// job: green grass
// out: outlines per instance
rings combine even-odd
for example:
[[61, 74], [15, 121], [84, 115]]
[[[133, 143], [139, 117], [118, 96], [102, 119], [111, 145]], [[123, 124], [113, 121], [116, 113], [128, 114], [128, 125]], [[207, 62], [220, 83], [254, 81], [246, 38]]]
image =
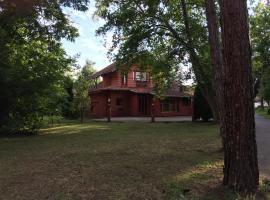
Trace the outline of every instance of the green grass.
[[262, 116], [267, 119], [270, 119], [270, 115], [268, 113], [267, 115], [267, 110], [270, 109], [270, 108], [266, 108], [262, 109], [263, 108], [257, 108], [256, 111], [257, 114]]
[[44, 199], [54, 200], [109, 199], [167, 199], [171, 200], [182, 199], [232, 199], [229, 193], [224, 192], [221, 186], [222, 170], [222, 157], [220, 141], [217, 126], [211, 123], [94, 123], [83, 124], [68, 123], [45, 129], [35, 136], [21, 137], [0, 137], [0, 199], [7, 199], [18, 200], [25, 199], [29, 200]]

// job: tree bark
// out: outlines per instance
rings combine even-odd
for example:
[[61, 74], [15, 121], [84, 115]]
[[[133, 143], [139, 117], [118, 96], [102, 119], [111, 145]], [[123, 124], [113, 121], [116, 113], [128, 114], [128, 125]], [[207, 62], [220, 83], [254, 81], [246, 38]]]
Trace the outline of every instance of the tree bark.
[[[222, 85], [223, 69], [222, 58], [220, 41], [219, 32], [218, 22], [215, 3], [215, 0], [205, 0], [205, 11], [207, 19], [207, 25], [209, 36], [208, 34], [209, 39], [210, 49], [211, 64], [212, 64], [214, 80], [215, 80], [213, 85], [214, 85], [216, 97], [216, 104], [219, 116], [221, 116], [223, 111], [221, 102], [222, 102], [224, 91]], [[221, 121], [220, 124], [220, 135], [223, 136], [223, 130], [222, 126], [223, 124]], [[221, 118], [218, 119], [221, 120]]]
[[254, 107], [253, 102], [254, 97], [253, 92], [253, 81], [251, 71], [251, 51], [249, 39], [248, 14], [247, 9], [247, 2], [244, 0], [221, 0], [221, 21], [223, 56], [223, 68], [222, 86], [224, 89], [223, 99], [221, 103], [222, 107], [221, 122], [224, 129], [224, 141], [223, 145], [224, 149], [224, 175], [223, 184], [240, 192], [253, 193], [257, 191], [259, 178], [257, 154], [257, 148], [255, 134]]
[[264, 100], [261, 96], [260, 101], [262, 110], [263, 108], [264, 110]]
[[84, 121], [84, 110], [81, 102], [80, 111], [80, 122], [83, 123]]

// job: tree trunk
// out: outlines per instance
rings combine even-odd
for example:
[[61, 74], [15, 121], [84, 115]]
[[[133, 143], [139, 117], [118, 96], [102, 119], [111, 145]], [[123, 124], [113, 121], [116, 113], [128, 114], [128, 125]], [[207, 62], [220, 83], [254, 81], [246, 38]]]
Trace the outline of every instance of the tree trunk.
[[[222, 96], [224, 92], [222, 85], [222, 76], [223, 68], [221, 50], [220, 44], [219, 31], [216, 9], [215, 2], [215, 0], [205, 0], [205, 9], [207, 20], [207, 24], [209, 35], [210, 52], [211, 62], [213, 70], [215, 94], [216, 94], [216, 105], [218, 112], [219, 116], [223, 115], [222, 114], [221, 102], [223, 98], [223, 96]], [[222, 122], [220, 122], [220, 135], [223, 136], [223, 133]], [[221, 120], [220, 118], [218, 119]]]
[[192, 34], [190, 29], [189, 20], [186, 4], [186, 0], [181, 0], [181, 6], [185, 28], [186, 35], [187, 39], [187, 46], [190, 59], [196, 79], [203, 95], [209, 104], [211, 108], [213, 115], [215, 121], [219, 121], [219, 115], [217, 107], [216, 97], [215, 93], [213, 89], [213, 82], [206, 84], [205, 85], [205, 81], [209, 78], [205, 74], [203, 70], [204, 67], [196, 53], [193, 42], [192, 38]]
[[264, 110], [264, 100], [261, 96], [260, 101], [262, 110], [263, 108]]
[[84, 111], [82, 103], [81, 102], [80, 111], [80, 120], [82, 124], [84, 120]]
[[251, 71], [251, 51], [249, 39], [248, 14], [247, 7], [247, 2], [244, 0], [221, 0], [221, 19], [222, 35], [223, 57], [223, 63], [224, 69], [222, 78], [224, 90], [222, 105], [221, 123], [224, 130], [224, 176], [223, 183], [233, 189], [248, 193], [253, 193], [257, 191], [259, 178], [257, 154], [257, 148], [255, 134], [254, 107], [253, 102], [253, 81]]

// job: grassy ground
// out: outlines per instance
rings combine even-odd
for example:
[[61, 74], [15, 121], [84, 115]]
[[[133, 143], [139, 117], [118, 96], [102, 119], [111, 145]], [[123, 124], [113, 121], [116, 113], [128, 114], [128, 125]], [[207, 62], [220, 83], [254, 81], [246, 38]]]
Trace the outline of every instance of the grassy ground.
[[130, 200], [137, 199], [167, 199], [171, 200], [191, 198], [202, 199], [233, 199], [230, 195], [220, 188], [222, 173], [222, 157], [220, 141], [216, 125], [209, 123], [110, 123], [95, 123], [79, 124], [75, 123], [65, 124], [45, 129], [38, 135], [25, 137], [0, 138], [0, 199], [21, 200], [37, 200], [47, 199], [51, 200], [112, 199], [126, 199]]
[[266, 108], [262, 109], [261, 108], [257, 108], [256, 111], [256, 113], [264, 117], [265, 118], [270, 119], [270, 115], [268, 113], [267, 115], [267, 110], [270, 109], [270, 108]]

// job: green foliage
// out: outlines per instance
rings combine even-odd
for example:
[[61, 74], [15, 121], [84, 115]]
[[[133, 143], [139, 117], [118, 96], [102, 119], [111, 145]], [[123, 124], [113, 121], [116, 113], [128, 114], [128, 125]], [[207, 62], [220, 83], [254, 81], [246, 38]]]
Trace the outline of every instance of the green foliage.
[[213, 115], [210, 107], [206, 100], [202, 94], [198, 86], [196, 86], [194, 94], [193, 108], [194, 110], [194, 119], [197, 120], [201, 118], [203, 121], [207, 121], [212, 118], [213, 118]]
[[74, 83], [74, 95], [75, 99], [74, 104], [75, 102], [75, 108], [79, 111], [81, 120], [82, 123], [83, 121], [85, 113], [85, 112], [88, 108], [90, 104], [89, 89], [89, 87], [93, 86], [95, 83], [93, 79], [91, 79], [91, 77], [95, 72], [94, 68], [93, 67], [94, 63], [91, 61], [87, 60], [80, 73], [79, 73], [77, 78]]
[[270, 109], [268, 106], [266, 109], [262, 109], [261, 107], [257, 108], [256, 109], [256, 113], [264, 117], [265, 118], [270, 119]]
[[[180, 1], [166, 1], [160, 0], [156, 1], [146, 0], [129, 0], [125, 1], [103, 0], [98, 0], [96, 4], [97, 10], [96, 14], [107, 22], [96, 31], [100, 35], [105, 35], [108, 31], [113, 31], [113, 44], [108, 54], [112, 56], [119, 65], [130, 66], [135, 63], [143, 66], [151, 66], [158, 79], [158, 83], [164, 83], [165, 85], [172, 79], [171, 75], [184, 66], [189, 69], [191, 63], [196, 76], [196, 80], [200, 86], [204, 86], [212, 89], [212, 71], [210, 63], [207, 30], [205, 26], [206, 21], [204, 13], [204, 5], [202, 0], [191, 1], [187, 1], [188, 19], [190, 32], [192, 39], [192, 47], [187, 44], [187, 37], [185, 23], [183, 17], [183, 11], [181, 7]], [[191, 58], [190, 51], [195, 52], [196, 59]], [[167, 80], [160, 81], [161, 76]], [[119, 51], [114, 51], [117, 46]], [[192, 59], [197, 61], [194, 63]]]
[[61, 6], [68, 6], [80, 10], [86, 10], [88, 0], [79, 0], [75, 1], [67, 0], [55, 1], [57, 0], [29, 1], [5, 0], [0, 2], [0, 88], [1, 92], [0, 101], [0, 124], [2, 130], [13, 132], [34, 130], [40, 127], [42, 117], [45, 115], [57, 115], [61, 114], [61, 101], [67, 96], [63, 86], [66, 78], [66, 74], [74, 63], [74, 59], [67, 56], [64, 50], [61, 46], [61, 39], [73, 40], [78, 34], [77, 29], [73, 27], [68, 19], [63, 12]]
[[269, 49], [270, 45], [270, 5], [266, 5], [262, 3], [258, 3], [254, 9], [254, 14], [250, 17], [251, 29], [251, 41], [253, 49], [253, 69], [254, 75], [259, 82], [259, 96], [264, 99], [268, 101], [270, 100], [270, 53]]
[[74, 89], [74, 81], [72, 78], [68, 77], [67, 78], [65, 81], [64, 87], [66, 94], [66, 98], [62, 99], [61, 105], [62, 115], [64, 117], [68, 119], [75, 119], [79, 117], [79, 111], [75, 102]]
[[264, 100], [269, 101], [270, 101], [270, 65], [268, 68], [263, 70], [263, 72], [261, 76], [261, 85], [259, 93], [261, 97], [263, 97]]
[[92, 67], [96, 64], [90, 60], [87, 59], [86, 62], [81, 71], [81, 74], [85, 80], [91, 81], [92, 75], [97, 71]]
[[90, 102], [90, 99], [88, 93], [89, 86], [89, 82], [81, 75], [79, 75], [79, 76], [75, 82], [74, 85], [74, 93], [79, 109], [86, 109], [88, 106]]

